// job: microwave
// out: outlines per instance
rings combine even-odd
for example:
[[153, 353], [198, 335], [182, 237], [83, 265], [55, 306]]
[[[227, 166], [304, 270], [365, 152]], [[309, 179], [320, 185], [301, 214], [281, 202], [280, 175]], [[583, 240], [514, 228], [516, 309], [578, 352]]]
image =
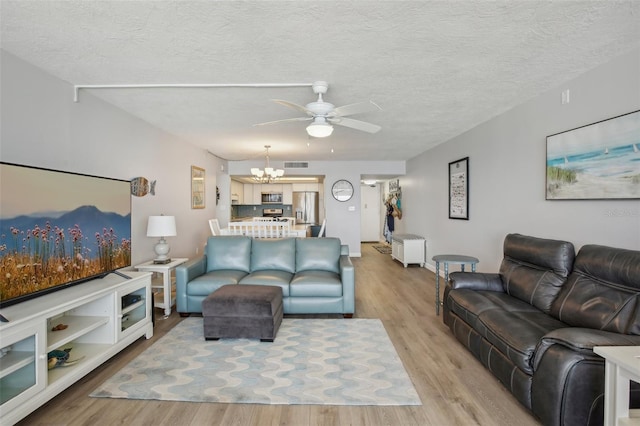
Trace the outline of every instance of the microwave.
[[282, 204], [283, 202], [283, 194], [281, 193], [261, 193], [261, 200], [262, 204]]

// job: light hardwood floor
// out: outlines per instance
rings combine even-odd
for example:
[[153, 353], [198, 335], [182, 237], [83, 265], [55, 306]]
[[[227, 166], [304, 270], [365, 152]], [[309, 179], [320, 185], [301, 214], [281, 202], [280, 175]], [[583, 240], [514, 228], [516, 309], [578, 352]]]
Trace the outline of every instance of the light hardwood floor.
[[[356, 317], [381, 319], [422, 401], [422, 406], [353, 406], [221, 404], [125, 400], [87, 397], [95, 388], [156, 341], [182, 319], [174, 311], [168, 319], [157, 319], [152, 340], [141, 339], [23, 420], [20, 425], [287, 425], [295, 426], [312, 425], [509, 425], [527, 426], [539, 424], [483, 366], [454, 338], [435, 311], [435, 274], [414, 264], [406, 268], [386, 254], [381, 254], [373, 248], [374, 244], [362, 244], [362, 257], [352, 259], [356, 269]], [[162, 318], [161, 311], [156, 310], [157, 317]]]

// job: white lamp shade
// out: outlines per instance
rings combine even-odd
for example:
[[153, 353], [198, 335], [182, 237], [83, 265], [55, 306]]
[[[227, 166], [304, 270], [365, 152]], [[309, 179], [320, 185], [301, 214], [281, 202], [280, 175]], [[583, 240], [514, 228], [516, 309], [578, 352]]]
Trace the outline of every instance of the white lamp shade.
[[306, 128], [307, 132], [310, 136], [320, 138], [327, 137], [331, 135], [333, 131], [333, 126], [326, 122], [322, 122], [318, 121], [311, 124]]
[[147, 235], [149, 237], [161, 237], [176, 236], [176, 225], [174, 216], [150, 216], [148, 220]]

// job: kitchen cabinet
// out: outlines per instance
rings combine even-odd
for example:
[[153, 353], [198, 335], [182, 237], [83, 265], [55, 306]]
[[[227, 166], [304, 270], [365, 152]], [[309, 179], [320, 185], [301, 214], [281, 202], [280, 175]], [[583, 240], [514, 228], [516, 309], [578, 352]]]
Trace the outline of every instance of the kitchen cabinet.
[[292, 188], [292, 184], [282, 184], [283, 194], [283, 204], [286, 205], [290, 205], [293, 203]]
[[283, 191], [283, 185], [281, 184], [258, 184], [257, 186], [261, 187], [260, 188], [260, 193], [282, 193]]
[[319, 184], [317, 183], [294, 183], [296, 184], [292, 184], [292, 191], [295, 192], [319, 192]]
[[244, 195], [243, 200], [243, 204], [248, 205], [261, 205], [261, 185], [257, 184], [243, 184], [243, 191]]
[[244, 185], [240, 182], [231, 179], [231, 204], [244, 204]]

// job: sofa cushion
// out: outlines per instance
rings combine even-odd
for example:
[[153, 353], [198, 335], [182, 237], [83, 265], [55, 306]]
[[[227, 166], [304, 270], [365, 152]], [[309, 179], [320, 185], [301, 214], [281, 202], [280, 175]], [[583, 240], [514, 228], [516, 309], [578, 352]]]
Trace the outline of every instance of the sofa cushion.
[[282, 288], [282, 294], [285, 298], [290, 296], [289, 284], [293, 276], [293, 274], [289, 272], [276, 270], [259, 270], [245, 276], [240, 282], [241, 285], [260, 285], [277, 286]]
[[239, 236], [213, 236], [208, 238], [206, 247], [207, 265], [206, 272], [221, 270], [234, 270], [243, 271], [249, 274], [250, 270], [251, 245], [252, 241], [251, 237]]
[[552, 307], [552, 314], [562, 321], [574, 326], [591, 328], [618, 333], [640, 335], [640, 251], [636, 251], [595, 245], [586, 245], [581, 248], [576, 258], [573, 271]]
[[461, 318], [484, 336], [484, 326], [479, 321], [479, 315], [488, 310], [497, 309], [507, 309], [519, 311], [537, 311], [537, 309], [526, 303], [510, 296], [505, 293], [490, 291], [481, 291], [463, 288], [450, 290], [447, 301], [449, 309]]
[[508, 234], [504, 242], [504, 257], [500, 269], [500, 273], [505, 291], [510, 295], [526, 302], [546, 313], [550, 312], [551, 306], [571, 271], [575, 255], [574, 246], [570, 242], [545, 239], [515, 234]]
[[320, 297], [338, 297], [342, 296], [342, 283], [339, 274], [327, 271], [317, 270], [310, 270], [296, 273], [291, 282], [290, 287], [290, 296], [297, 297], [315, 296]]
[[341, 250], [341, 243], [339, 238], [302, 238], [297, 240], [296, 245], [296, 272], [311, 270], [322, 270], [336, 273], [340, 273], [339, 262]]
[[246, 272], [234, 270], [219, 270], [217, 271], [212, 271], [199, 276], [190, 281], [186, 287], [187, 295], [194, 296], [207, 296], [222, 286], [230, 284], [238, 284], [243, 277], [247, 275]]
[[268, 270], [278, 270], [295, 273], [295, 259], [296, 238], [285, 238], [283, 239], [254, 239], [252, 243], [251, 252], [251, 271]]
[[481, 336], [495, 347], [516, 366], [528, 374], [532, 374], [533, 360], [537, 343], [546, 333], [566, 325], [535, 308], [527, 303], [503, 293], [491, 291], [480, 291], [462, 288], [449, 291], [447, 300], [448, 308], [466, 322]]
[[534, 357], [537, 346], [544, 335], [554, 330], [567, 327], [567, 325], [540, 311], [511, 311], [499, 309], [487, 310], [479, 315], [479, 321], [484, 327], [484, 337], [515, 365], [528, 374], [533, 374]]

